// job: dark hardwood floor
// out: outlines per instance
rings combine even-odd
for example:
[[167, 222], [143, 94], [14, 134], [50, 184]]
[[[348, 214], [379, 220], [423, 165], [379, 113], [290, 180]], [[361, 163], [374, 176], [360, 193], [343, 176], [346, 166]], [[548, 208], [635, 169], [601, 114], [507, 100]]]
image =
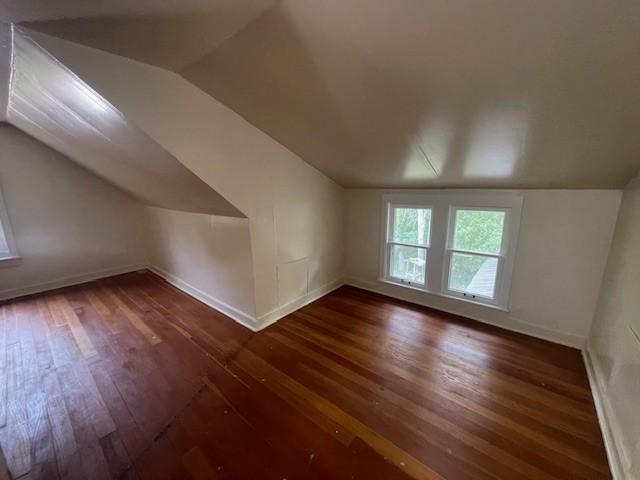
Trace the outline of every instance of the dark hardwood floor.
[[605, 452], [584, 367], [578, 351], [345, 286], [289, 316], [257, 335], [182, 293], [149, 272], [116, 277], [0, 305], [0, 478], [49, 479], [367, 479], [610, 479]]

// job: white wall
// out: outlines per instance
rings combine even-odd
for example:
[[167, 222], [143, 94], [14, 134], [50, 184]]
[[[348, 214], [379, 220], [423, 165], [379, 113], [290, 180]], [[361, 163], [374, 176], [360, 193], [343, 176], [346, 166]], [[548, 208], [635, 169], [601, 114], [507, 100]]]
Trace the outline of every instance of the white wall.
[[115, 273], [133, 268], [144, 263], [146, 238], [146, 215], [143, 206], [127, 194], [117, 189], [56, 152], [7, 124], [0, 124], [0, 183], [18, 252], [22, 258], [17, 264], [0, 268], [0, 298], [7, 298], [32, 291], [53, 287], [97, 274]]
[[[130, 119], [190, 169], [249, 217], [251, 245], [255, 291], [255, 310], [259, 325], [265, 324], [304, 301], [339, 284], [343, 276], [344, 246], [343, 189], [288, 150], [217, 101], [176, 74], [110, 54], [39, 34], [34, 36], [40, 44], [103, 95]], [[198, 275], [187, 265], [174, 263], [172, 268], [179, 268], [184, 282], [193, 283]], [[205, 292], [215, 297], [217, 293], [212, 288]]]
[[[251, 318], [255, 318], [255, 302], [249, 226], [247, 219], [224, 217], [187, 213], [157, 208], [147, 207], [149, 217], [152, 239], [148, 252], [148, 261], [159, 273], [175, 282], [185, 278], [189, 278], [189, 286], [198, 290], [192, 292], [238, 320], [251, 325]], [[206, 292], [215, 292], [215, 298], [206, 298]]]
[[614, 447], [614, 468], [618, 467], [623, 474], [616, 478], [640, 479], [640, 286], [640, 177], [629, 184], [625, 191], [599, 299], [587, 350], [588, 363], [596, 380], [594, 389], [602, 403], [601, 417], [606, 421], [604, 432], [614, 440], [609, 443]]
[[347, 190], [347, 278], [349, 283], [405, 299], [569, 345], [582, 347], [589, 331], [611, 240], [621, 196], [620, 191], [550, 190], [532, 190], [522, 191], [524, 199], [520, 230], [509, 305], [509, 313], [378, 282], [382, 214], [381, 210], [383, 190], [356, 190]]

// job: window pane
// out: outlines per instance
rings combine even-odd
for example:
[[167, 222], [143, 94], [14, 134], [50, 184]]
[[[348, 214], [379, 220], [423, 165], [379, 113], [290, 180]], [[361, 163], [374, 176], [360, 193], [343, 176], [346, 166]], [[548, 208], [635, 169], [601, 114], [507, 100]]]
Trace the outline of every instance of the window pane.
[[477, 255], [456, 252], [452, 254], [450, 267], [449, 286], [450, 289], [490, 298], [494, 298], [498, 264], [498, 259], [494, 257], [488, 257]]
[[431, 209], [403, 208], [394, 208], [394, 228], [392, 240], [397, 242], [424, 245], [429, 245], [429, 241], [431, 217]]
[[427, 250], [423, 248], [402, 246], [398, 245], [391, 245], [390, 272], [390, 277], [398, 278], [413, 283], [424, 285], [425, 281]]
[[6, 257], [10, 255], [9, 249], [3, 229], [1, 223], [0, 224], [0, 258], [2, 257]]
[[453, 248], [458, 249], [485, 253], [498, 254], [501, 252], [505, 215], [505, 212], [497, 211], [465, 210], [457, 210], [456, 212]]

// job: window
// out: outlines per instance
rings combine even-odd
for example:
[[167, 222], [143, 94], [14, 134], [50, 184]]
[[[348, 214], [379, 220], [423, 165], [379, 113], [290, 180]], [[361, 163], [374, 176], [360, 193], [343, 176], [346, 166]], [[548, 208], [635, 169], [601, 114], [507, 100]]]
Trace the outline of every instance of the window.
[[448, 191], [434, 194], [395, 194], [385, 195], [384, 247], [381, 279], [388, 282], [417, 288], [426, 292], [489, 305], [503, 309], [507, 307], [513, 261], [515, 254], [515, 242], [522, 204], [522, 197], [516, 193], [468, 192]]
[[0, 261], [14, 260], [18, 258], [16, 252], [13, 242], [13, 238], [9, 224], [9, 220], [1, 193], [0, 194]]
[[390, 205], [390, 212], [389, 219], [391, 224], [388, 230], [387, 243], [387, 253], [389, 269], [389, 278], [410, 285], [425, 285], [430, 240], [431, 220], [431, 210], [427, 208], [419, 208], [408, 206]]
[[451, 211], [451, 217], [449, 221], [452, 233], [447, 250], [448, 275], [447, 286], [449, 293], [457, 294], [474, 299], [480, 297], [491, 300], [495, 299], [497, 278], [504, 257], [503, 243], [505, 219], [507, 214], [507, 210], [488, 210], [477, 208], [473, 209], [453, 207]]

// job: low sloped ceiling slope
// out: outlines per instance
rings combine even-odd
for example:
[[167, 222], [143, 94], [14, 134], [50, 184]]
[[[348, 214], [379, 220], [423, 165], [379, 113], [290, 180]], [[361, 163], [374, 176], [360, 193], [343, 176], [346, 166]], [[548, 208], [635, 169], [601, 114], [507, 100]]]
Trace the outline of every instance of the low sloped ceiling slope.
[[146, 134], [123, 116], [117, 109], [20, 30], [16, 28], [13, 33], [12, 75], [10, 86], [6, 119], [10, 123], [138, 198], [146, 204], [175, 210], [235, 217], [244, 217], [243, 213], [190, 171]]
[[[149, 30], [145, 20], [129, 15], [126, 22], [91, 16], [78, 7], [76, 19], [57, 20], [41, 14], [30, 27], [145, 62], [172, 68], [344, 186], [381, 187], [617, 188], [627, 183], [640, 164], [640, 1], [569, 0], [545, 2], [537, 0], [347, 0], [282, 0], [217, 47], [206, 41], [207, 54], [183, 56], [185, 61], [168, 62], [175, 48], [163, 41], [161, 32]], [[209, 20], [178, 16], [165, 18], [176, 29], [202, 31]], [[137, 24], [145, 40], [120, 42], [114, 37], [130, 38]], [[218, 42], [214, 28], [208, 35]]]
[[12, 31], [11, 26], [0, 22], [0, 121], [5, 121], [8, 102], [9, 84], [11, 76], [12, 50]]
[[8, 0], [0, 13], [6, 21], [21, 22], [31, 28], [75, 42], [173, 70], [177, 70], [195, 61], [227, 38], [240, 30], [269, 7], [275, 4], [277, 0], [109, 0], [62, 0], [54, 2], [44, 2], [37, 0]]

